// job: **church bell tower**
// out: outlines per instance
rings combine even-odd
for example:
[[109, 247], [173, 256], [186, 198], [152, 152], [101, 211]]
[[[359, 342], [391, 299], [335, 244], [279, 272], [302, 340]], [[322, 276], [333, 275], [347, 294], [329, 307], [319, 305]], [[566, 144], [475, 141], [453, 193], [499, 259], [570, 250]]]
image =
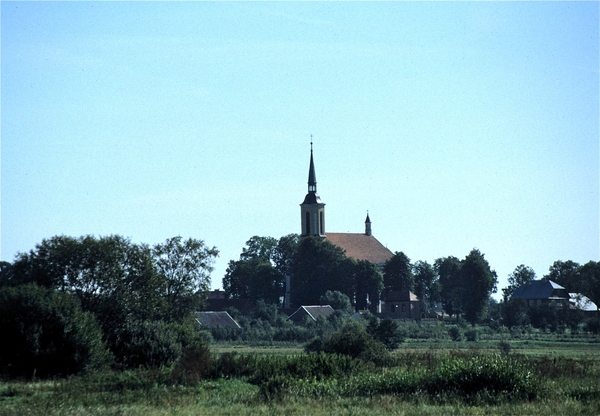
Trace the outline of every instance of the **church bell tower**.
[[324, 209], [325, 205], [321, 200], [317, 193], [315, 168], [314, 167], [312, 140], [311, 141], [311, 145], [310, 162], [308, 180], [308, 192], [301, 206], [301, 237], [314, 236], [325, 237], [325, 216]]

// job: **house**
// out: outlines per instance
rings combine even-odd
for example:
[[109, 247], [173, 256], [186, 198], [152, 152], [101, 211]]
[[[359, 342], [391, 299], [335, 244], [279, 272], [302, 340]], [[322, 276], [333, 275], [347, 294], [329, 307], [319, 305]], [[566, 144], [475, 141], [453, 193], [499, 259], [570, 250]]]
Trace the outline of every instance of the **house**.
[[413, 293], [407, 290], [402, 291], [386, 291], [382, 294], [381, 309], [380, 316], [387, 318], [406, 319], [420, 319], [425, 311], [421, 300]]
[[242, 327], [230, 316], [228, 312], [222, 311], [205, 311], [203, 312], [198, 312], [196, 320], [203, 328], [223, 327], [234, 328], [238, 329]]
[[550, 280], [533, 280], [532, 282], [518, 287], [511, 295], [511, 299], [515, 299], [520, 298], [526, 301], [529, 306], [537, 306], [545, 304], [553, 305], [563, 307], [568, 307], [570, 298], [569, 294], [565, 288]]
[[334, 313], [334, 309], [329, 305], [313, 305], [309, 306], [301, 306], [293, 313], [286, 320], [290, 320], [296, 323], [303, 323], [307, 318], [312, 320], [316, 322], [320, 318], [326, 319]]

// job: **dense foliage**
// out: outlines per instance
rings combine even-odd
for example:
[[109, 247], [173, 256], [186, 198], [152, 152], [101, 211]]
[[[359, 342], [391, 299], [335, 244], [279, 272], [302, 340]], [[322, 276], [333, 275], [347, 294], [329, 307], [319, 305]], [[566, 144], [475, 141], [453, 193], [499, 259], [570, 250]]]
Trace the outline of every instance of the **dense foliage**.
[[[195, 337], [181, 336], [182, 326], [201, 305], [208, 292], [213, 261], [218, 253], [216, 249], [206, 247], [201, 240], [173, 238], [152, 248], [143, 244], [136, 244], [120, 236], [99, 237], [87, 236], [78, 238], [57, 236], [43, 241], [28, 253], [19, 253], [12, 265], [2, 264], [0, 283], [3, 287], [19, 289], [32, 285], [46, 288], [49, 297], [58, 296], [69, 299], [93, 321], [100, 326], [102, 339], [114, 357], [116, 365], [125, 368], [170, 364], [178, 359], [188, 342], [196, 342]], [[31, 313], [28, 319], [32, 328], [38, 328], [50, 340], [38, 346], [39, 354], [50, 353], [63, 336], [71, 336], [71, 330], [63, 323], [64, 328], [52, 329], [54, 324], [41, 314]], [[27, 293], [14, 299], [14, 309], [28, 310], [42, 295], [30, 288]], [[80, 367], [73, 365], [59, 371], [78, 372]], [[11, 354], [6, 360], [17, 360]], [[53, 375], [51, 370], [44, 375]], [[95, 327], [91, 323], [89, 332]]]

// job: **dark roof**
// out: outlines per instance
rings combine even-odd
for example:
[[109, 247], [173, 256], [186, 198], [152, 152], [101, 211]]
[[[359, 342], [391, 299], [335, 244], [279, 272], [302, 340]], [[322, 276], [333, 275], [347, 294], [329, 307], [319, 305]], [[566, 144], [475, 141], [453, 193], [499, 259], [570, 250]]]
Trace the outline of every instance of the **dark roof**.
[[563, 298], [568, 299], [569, 296], [565, 289], [565, 288], [550, 280], [534, 280], [528, 284], [517, 287], [511, 296], [511, 298], [521, 298], [527, 300], [547, 299], [552, 298], [558, 299]]
[[375, 264], [383, 264], [393, 256], [392, 252], [378, 241], [375, 237], [364, 234], [352, 233], [327, 233], [326, 237], [328, 241], [344, 250], [347, 256], [359, 260], [366, 260]]
[[310, 306], [301, 306], [293, 313], [286, 320], [292, 320], [296, 322], [301, 321], [305, 316], [309, 316], [312, 320], [316, 321], [320, 317], [326, 318], [335, 312], [330, 305], [312, 305]]
[[386, 290], [382, 295], [382, 299], [387, 302], [394, 301], [419, 301], [419, 298], [412, 292], [407, 290], [401, 291], [396, 291]]
[[302, 205], [307, 204], [323, 204], [319, 196], [316, 192], [308, 192], [302, 204]]
[[222, 327], [241, 328], [239, 324], [225, 311], [206, 311], [204, 312], [198, 312], [197, 317], [197, 321], [201, 326], [210, 328], [213, 327]]

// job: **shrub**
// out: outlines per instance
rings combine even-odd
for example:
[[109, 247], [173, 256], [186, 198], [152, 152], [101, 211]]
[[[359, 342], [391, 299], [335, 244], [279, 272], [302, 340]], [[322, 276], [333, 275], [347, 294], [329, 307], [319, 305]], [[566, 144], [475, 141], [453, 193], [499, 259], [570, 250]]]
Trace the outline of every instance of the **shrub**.
[[370, 335], [372, 335], [375, 340], [382, 343], [390, 351], [398, 348], [401, 343], [404, 342], [404, 337], [397, 322], [391, 319], [387, 319], [379, 320], [376, 318], [370, 321], [367, 330]]
[[449, 328], [448, 332], [453, 341], [461, 341], [463, 337], [464, 334], [462, 328], [461, 328], [457, 326], [453, 326]]
[[77, 302], [72, 296], [41, 287], [33, 284], [0, 288], [0, 331], [4, 340], [0, 343], [0, 371], [11, 377], [49, 377], [76, 374], [103, 367], [110, 362], [110, 356], [102, 340], [102, 333], [92, 315], [82, 311]]
[[477, 341], [478, 337], [478, 333], [476, 329], [474, 328], [471, 329], [465, 332], [465, 337], [467, 340], [468, 341], [473, 342]]
[[323, 352], [347, 355], [351, 357], [373, 362], [380, 365], [388, 361], [390, 357], [385, 347], [382, 343], [377, 341], [367, 332], [363, 326], [355, 322], [350, 322], [343, 326], [341, 330], [333, 333], [331, 337], [323, 342]]

